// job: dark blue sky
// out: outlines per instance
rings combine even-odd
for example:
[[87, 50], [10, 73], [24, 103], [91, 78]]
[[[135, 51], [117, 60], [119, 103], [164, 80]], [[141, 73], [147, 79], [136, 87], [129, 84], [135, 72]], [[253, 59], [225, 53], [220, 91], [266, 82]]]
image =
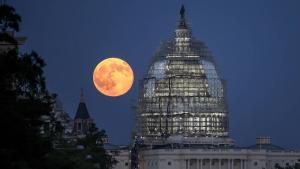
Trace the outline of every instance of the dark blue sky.
[[[131, 100], [137, 100], [138, 80], [142, 78], [150, 59], [161, 42], [171, 36], [175, 27], [180, 6], [179, 0], [98, 0], [84, 1], [80, 0], [64, 1], [60, 0], [42, 1], [27, 1], [19, 0], [10, 2], [22, 16], [23, 21], [19, 35], [24, 35], [28, 37], [27, 44], [22, 48], [27, 51], [36, 50], [45, 60], [47, 64], [45, 71], [49, 90], [58, 94], [67, 111], [73, 118], [79, 101], [80, 88], [84, 87], [87, 106], [98, 127], [106, 130], [112, 143], [125, 144], [129, 142], [130, 132], [134, 125], [134, 114], [130, 107]], [[273, 143], [286, 147], [300, 147], [300, 90], [300, 49], [299, 45], [300, 35], [300, 0], [251, 0], [247, 1], [235, 0], [190, 0], [185, 2], [189, 22], [192, 26], [195, 37], [205, 42], [213, 54], [218, 67], [222, 75], [227, 81], [227, 89], [230, 114], [230, 135], [241, 145], [249, 145], [255, 143], [256, 136], [272, 136]], [[121, 97], [114, 98], [106, 97], [97, 92], [92, 83], [92, 77], [93, 69], [100, 60], [111, 56], [124, 58], [132, 66], [135, 74], [135, 82], [129, 93]]]

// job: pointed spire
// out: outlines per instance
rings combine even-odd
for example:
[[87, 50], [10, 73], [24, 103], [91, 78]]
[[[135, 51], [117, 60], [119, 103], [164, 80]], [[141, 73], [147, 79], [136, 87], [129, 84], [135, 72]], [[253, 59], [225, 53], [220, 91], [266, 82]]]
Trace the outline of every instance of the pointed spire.
[[183, 4], [181, 6], [180, 13], [180, 17], [179, 22], [177, 28], [180, 29], [188, 29], [186, 22], [185, 15], [185, 8]]
[[84, 88], [81, 88], [80, 101], [80, 103], [79, 103], [75, 117], [75, 119], [86, 119], [90, 118], [89, 113], [87, 109], [87, 107], [84, 100], [83, 89]]
[[83, 87], [82, 89], [81, 87], [80, 99], [80, 103], [83, 103], [84, 101], [84, 100]]
[[185, 9], [183, 3], [180, 10], [181, 19], [182, 18], [186, 17], [185, 16]]

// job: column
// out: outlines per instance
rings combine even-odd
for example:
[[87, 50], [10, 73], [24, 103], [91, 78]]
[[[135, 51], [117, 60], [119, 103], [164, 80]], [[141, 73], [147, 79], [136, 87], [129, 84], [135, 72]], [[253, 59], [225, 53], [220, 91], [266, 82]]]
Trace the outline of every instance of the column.
[[199, 159], [196, 159], [196, 169], [199, 169]]
[[227, 169], [230, 169], [230, 159], [227, 159]]
[[190, 169], [190, 161], [191, 160], [187, 159], [187, 169]]
[[188, 169], [187, 161], [188, 160], [184, 159], [184, 164], [185, 162], [184, 166], [185, 164], [185, 169]]
[[200, 169], [202, 169], [202, 161], [204, 160], [200, 159]]
[[209, 159], [209, 169], [211, 169], [212, 161], [212, 159]]
[[219, 166], [218, 168], [221, 169], [221, 159], [219, 159], [218, 167]]
[[234, 169], [234, 159], [231, 159], [231, 169]]
[[240, 169], [243, 169], [243, 161], [244, 160], [240, 159]]
[[244, 162], [244, 169], [247, 169], [247, 165], [248, 165], [247, 159], [245, 159]]

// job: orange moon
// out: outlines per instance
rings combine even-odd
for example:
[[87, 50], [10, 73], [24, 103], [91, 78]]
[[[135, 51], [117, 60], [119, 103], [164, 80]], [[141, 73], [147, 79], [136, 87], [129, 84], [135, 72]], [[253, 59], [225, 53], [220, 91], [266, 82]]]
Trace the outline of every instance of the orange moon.
[[104, 95], [113, 97], [120, 96], [128, 92], [133, 84], [134, 76], [133, 72], [129, 64], [125, 61], [119, 58], [108, 58], [102, 61], [95, 67], [93, 75], [93, 81], [96, 88], [99, 91]]

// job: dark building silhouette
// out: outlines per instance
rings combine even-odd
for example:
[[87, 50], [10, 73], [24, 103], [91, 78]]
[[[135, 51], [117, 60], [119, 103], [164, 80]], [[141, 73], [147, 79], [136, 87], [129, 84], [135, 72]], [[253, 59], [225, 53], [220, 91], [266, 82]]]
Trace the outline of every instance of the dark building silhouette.
[[[25, 43], [26, 39], [26, 37], [22, 37], [16, 36], [14, 31], [7, 31], [3, 32], [0, 32], [0, 33], [4, 34], [2, 33], [5, 33], [14, 39], [11, 40], [16, 41], [14, 42], [18, 45], [23, 45]], [[2, 52], [10, 50], [15, 48], [16, 47], [14, 43], [6, 41], [7, 40], [2, 40], [1, 38], [0, 43], [0, 52]]]
[[79, 103], [76, 114], [74, 119], [74, 123], [73, 134], [76, 136], [80, 137], [84, 137], [92, 126], [93, 126], [94, 122], [92, 118], [90, 116], [87, 107], [85, 103], [83, 94], [83, 90], [81, 90], [80, 102]]

